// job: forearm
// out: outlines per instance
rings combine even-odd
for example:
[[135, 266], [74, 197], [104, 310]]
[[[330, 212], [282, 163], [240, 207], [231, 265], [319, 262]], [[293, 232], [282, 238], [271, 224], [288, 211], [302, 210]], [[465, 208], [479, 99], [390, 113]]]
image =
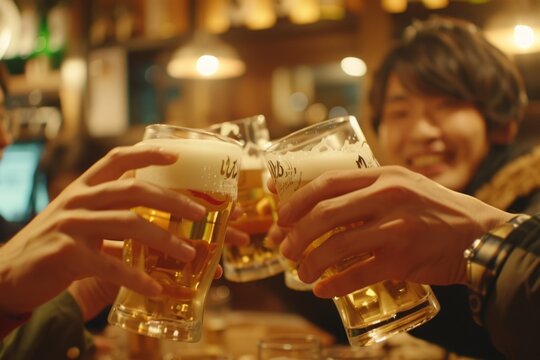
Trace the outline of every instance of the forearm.
[[58, 359], [65, 358], [68, 351], [82, 354], [91, 351], [93, 347], [84, 328], [81, 312], [71, 296], [65, 292], [49, 302], [35, 309], [30, 320], [8, 335], [0, 345], [0, 358], [43, 359]]

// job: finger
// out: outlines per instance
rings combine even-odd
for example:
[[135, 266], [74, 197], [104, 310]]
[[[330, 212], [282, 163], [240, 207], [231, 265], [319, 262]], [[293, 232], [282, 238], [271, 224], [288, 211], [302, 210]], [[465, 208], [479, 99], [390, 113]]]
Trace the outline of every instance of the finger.
[[278, 214], [278, 223], [283, 226], [291, 225], [299, 219], [317, 204], [324, 200], [334, 198], [368, 186], [372, 184], [376, 181], [380, 174], [379, 168], [371, 168], [369, 169], [356, 169], [326, 172], [295, 192], [286, 203], [281, 204]]
[[298, 273], [299, 277], [305, 282], [310, 283], [318, 279], [328, 268], [336, 266], [343, 268], [345, 262], [349, 265], [353, 262], [363, 262], [370, 258], [372, 253], [380, 252], [390, 241], [382, 227], [378, 224], [367, 224], [354, 228], [340, 231], [334, 234], [320, 245], [309, 252], [299, 264]]
[[[336, 228], [356, 226], [359, 224], [382, 223], [384, 218], [397, 217], [407, 215], [398, 213], [410, 210], [404, 206], [398, 207], [395, 214], [393, 214], [395, 204], [406, 204], [411, 201], [415, 200], [414, 194], [410, 191], [397, 185], [393, 187], [386, 186], [378, 182], [367, 188], [362, 188], [333, 198], [322, 200], [318, 203], [306, 214], [291, 227], [286, 239], [279, 247], [284, 256], [297, 261], [299, 257], [312, 242]], [[363, 169], [360, 171], [366, 171], [372, 169]]]
[[102, 252], [110, 256], [112, 256], [118, 258], [122, 258], [123, 252], [123, 242], [119, 241], [109, 240], [103, 240], [102, 245]]
[[214, 275], [214, 279], [219, 279], [221, 278], [223, 274], [223, 270], [220, 264], [219, 263], [217, 267], [216, 268], [216, 270]]
[[274, 180], [271, 178], [269, 178], [267, 182], [267, 186], [268, 190], [274, 194], [277, 194], [277, 189], [276, 189]]
[[269, 230], [267, 236], [268, 241], [270, 246], [274, 247], [278, 247], [286, 237], [288, 230], [275, 224], [273, 224]]
[[133, 179], [126, 179], [106, 183], [91, 187], [81, 195], [72, 198], [67, 202], [66, 207], [73, 209], [82, 208], [98, 210], [105, 209], [123, 209], [142, 206], [167, 212], [193, 220], [197, 220], [203, 217], [206, 213], [206, 208], [200, 204], [183, 194], [161, 187], [146, 182]]
[[105, 280], [131, 289], [136, 292], [150, 297], [159, 295], [162, 291], [161, 285], [149, 275], [143, 272], [130, 267], [125, 266], [122, 261], [113, 257], [104, 255], [91, 251], [89, 251], [86, 257], [91, 265], [91, 274]]
[[241, 204], [239, 203], [235, 203], [235, 205], [231, 213], [230, 218], [231, 220], [235, 220], [239, 218], [244, 214], [244, 210]]
[[[87, 246], [92, 247], [93, 241], [104, 239], [116, 240], [133, 239], [143, 244], [163, 252], [168, 255], [187, 262], [193, 260], [196, 253], [195, 249], [187, 243], [168, 231], [144, 219], [140, 216], [129, 210], [122, 211], [118, 210], [94, 212], [81, 210], [72, 212], [69, 218], [59, 224], [59, 230], [64, 232], [75, 238], [83, 238], [87, 239]], [[182, 225], [180, 223], [171, 222], [169, 225], [170, 230], [177, 233]]]
[[350, 267], [345, 270], [318, 281], [314, 284], [313, 293], [317, 296], [323, 298], [328, 298], [344, 296], [358, 290], [370, 285], [375, 284], [381, 281], [390, 279], [397, 280], [401, 279], [393, 279], [391, 274], [388, 271], [384, 261], [379, 261], [375, 260], [373, 261], [360, 263]]
[[106, 155], [86, 171], [81, 177], [88, 185], [93, 185], [117, 179], [123, 175], [126, 171], [141, 168], [152, 165], [168, 165], [173, 163], [178, 159], [178, 154], [172, 153], [164, 149], [158, 147], [145, 145], [136, 145], [138, 146], [118, 147], [112, 150]]
[[249, 234], [248, 234], [243, 231], [236, 229], [232, 226], [228, 226], [226, 232], [225, 239], [225, 243], [230, 246], [244, 246], [249, 244], [250, 243], [250, 239]]

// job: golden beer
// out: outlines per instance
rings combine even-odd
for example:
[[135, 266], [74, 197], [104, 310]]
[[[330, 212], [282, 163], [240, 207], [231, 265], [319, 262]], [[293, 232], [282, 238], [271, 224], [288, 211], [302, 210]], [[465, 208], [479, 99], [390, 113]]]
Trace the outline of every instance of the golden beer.
[[109, 315], [109, 322], [136, 333], [154, 337], [192, 342], [200, 340], [201, 334], [204, 302], [222, 252], [227, 223], [232, 208], [237, 196], [237, 180], [241, 155], [241, 147], [236, 144], [205, 139], [147, 139], [140, 144], [150, 144], [177, 151], [180, 155], [177, 163], [167, 166], [153, 166], [137, 170], [135, 176], [139, 179], [163, 186], [183, 194], [205, 206], [208, 210], [204, 219], [193, 221], [170, 213], [142, 207], [136, 207], [132, 210], [148, 221], [186, 241], [196, 249], [196, 256], [191, 262], [183, 262], [157, 250], [133, 240], [125, 240], [123, 258], [126, 265], [143, 270], [159, 282], [163, 288], [163, 293], [151, 299], [126, 288], [121, 288], [114, 305]]
[[250, 238], [250, 244], [243, 246], [229, 246], [224, 249], [223, 256], [224, 275], [228, 280], [238, 282], [246, 282], [270, 277], [283, 271], [277, 247], [267, 243], [267, 234], [276, 217], [276, 206], [274, 195], [268, 192], [265, 185], [266, 180], [269, 176], [264, 164], [264, 160], [262, 156], [262, 148], [267, 147], [269, 143], [269, 135], [264, 116], [258, 115], [247, 118], [215, 124], [209, 128], [213, 132], [232, 138], [242, 143], [243, 147], [242, 165], [239, 177], [238, 192], [238, 202], [244, 211], [241, 217], [230, 222], [231, 226], [248, 234]]
[[230, 225], [250, 235], [250, 244], [243, 246], [231, 247], [224, 249], [223, 264], [227, 279], [240, 282], [260, 279], [268, 277], [283, 271], [283, 267], [277, 257], [275, 246], [268, 244], [266, 239], [268, 231], [275, 220], [276, 205], [274, 197], [263, 188], [263, 169], [247, 169], [240, 171], [238, 201], [242, 206], [244, 212], [240, 218], [231, 221]]
[[[278, 141], [265, 152], [265, 158], [281, 201], [285, 201], [296, 191], [326, 171], [359, 168], [366, 168], [379, 166], [370, 149], [354, 117], [345, 117], [331, 120], [305, 128]], [[439, 305], [429, 286], [402, 281], [387, 280], [363, 288], [344, 296], [333, 299], [341, 318], [351, 346], [363, 346], [381, 341], [397, 333], [414, 328], [434, 317], [439, 312]], [[370, 259], [372, 255], [368, 253], [346, 259], [325, 271], [323, 278], [344, 270], [351, 265]], [[321, 244], [337, 232], [344, 231], [352, 227], [362, 226], [362, 221], [338, 227], [317, 239], [306, 249], [305, 254]], [[295, 277], [299, 284], [294, 284], [300, 288], [302, 283], [297, 277], [296, 268], [297, 264], [289, 261], [289, 268], [285, 270], [289, 275], [289, 281]]]

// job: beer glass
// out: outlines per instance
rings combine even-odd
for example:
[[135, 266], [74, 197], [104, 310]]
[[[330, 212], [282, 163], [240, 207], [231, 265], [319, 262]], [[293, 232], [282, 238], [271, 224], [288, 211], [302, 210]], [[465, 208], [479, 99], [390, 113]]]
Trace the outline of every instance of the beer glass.
[[224, 275], [228, 280], [236, 282], [246, 282], [266, 278], [282, 272], [283, 268], [278, 257], [279, 253], [277, 247], [267, 243], [266, 239], [268, 230], [275, 220], [276, 215], [274, 195], [267, 190], [266, 181], [269, 177], [262, 154], [262, 150], [270, 145], [269, 135], [264, 116], [258, 115], [242, 119], [216, 124], [208, 128], [212, 131], [239, 141], [243, 146], [242, 166], [240, 170], [238, 190], [238, 202], [244, 211], [241, 217], [230, 222], [232, 226], [250, 235], [250, 244], [243, 246], [226, 246], [223, 252], [223, 260]]
[[[355, 118], [350, 116], [333, 119], [307, 127], [274, 142], [272, 146], [265, 151], [265, 157], [281, 201], [285, 200], [297, 190], [316, 177], [329, 170], [376, 167], [378, 163], [374, 157]], [[341, 318], [351, 345], [362, 346], [381, 341], [397, 333], [409, 330], [427, 321], [436, 315], [439, 309], [439, 305], [429, 286], [402, 281], [386, 280], [333, 299]], [[348, 265], [369, 259], [372, 254], [364, 254], [346, 260], [327, 270], [323, 276], [327, 276], [345, 269]], [[313, 242], [307, 251], [319, 245], [335, 233], [350, 227], [363, 226], [360, 222], [335, 229]]]
[[172, 233], [190, 243], [196, 250], [196, 257], [190, 262], [183, 262], [154, 249], [129, 239], [125, 240], [123, 254], [124, 264], [146, 271], [163, 286], [163, 292], [158, 297], [146, 297], [122, 286], [108, 318], [110, 323], [136, 333], [153, 337], [180, 341], [195, 342], [201, 338], [204, 302], [221, 255], [227, 223], [232, 207], [237, 198], [237, 181], [242, 152], [242, 146], [236, 141], [210, 132], [168, 125], [148, 125], [141, 144], [153, 145], [179, 153], [179, 158], [174, 164], [166, 166], [152, 166], [136, 170], [135, 178], [177, 191], [190, 197], [207, 208], [207, 216], [201, 220], [192, 221], [179, 216], [148, 208], [138, 207], [132, 210], [148, 221]]

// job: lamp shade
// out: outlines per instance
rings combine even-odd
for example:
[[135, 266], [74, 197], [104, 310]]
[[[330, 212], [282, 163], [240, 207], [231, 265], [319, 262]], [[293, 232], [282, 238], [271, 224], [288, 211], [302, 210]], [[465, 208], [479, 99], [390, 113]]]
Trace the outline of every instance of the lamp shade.
[[225, 43], [216, 36], [198, 30], [194, 35], [192, 40], [174, 52], [167, 66], [168, 74], [176, 78], [201, 79], [221, 79], [237, 77], [241, 75], [245, 72], [245, 65], [236, 52], [231, 46]]

